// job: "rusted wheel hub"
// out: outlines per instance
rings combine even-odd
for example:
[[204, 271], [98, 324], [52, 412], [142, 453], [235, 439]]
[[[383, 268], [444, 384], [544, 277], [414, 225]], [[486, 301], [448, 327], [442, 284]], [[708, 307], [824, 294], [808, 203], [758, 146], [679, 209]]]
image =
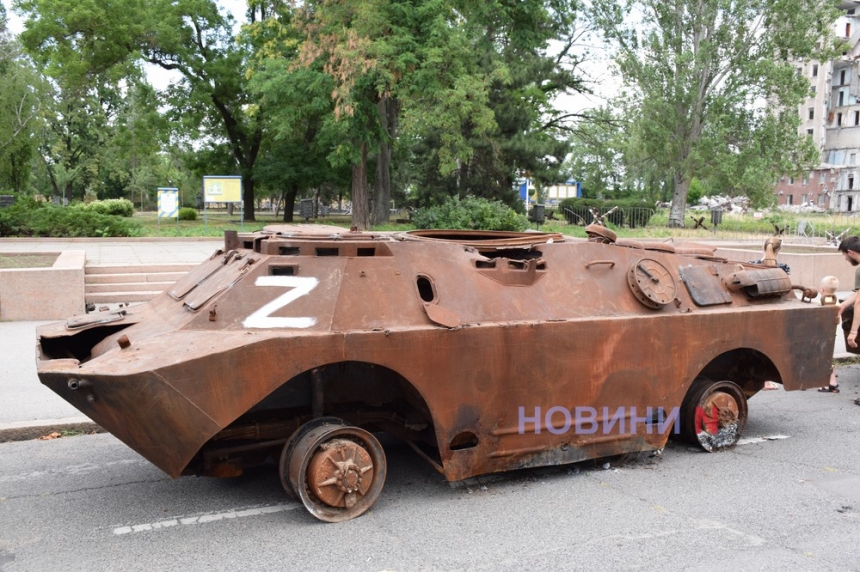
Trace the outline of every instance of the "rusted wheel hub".
[[738, 405], [734, 398], [729, 394], [717, 391], [701, 399], [702, 419], [699, 429], [708, 431], [708, 433], [715, 434], [721, 429], [725, 429], [738, 420]]
[[370, 433], [360, 428], [338, 424], [325, 424], [311, 429], [296, 439], [290, 452], [286, 468], [286, 476], [292, 489], [310, 513], [321, 520], [329, 522], [339, 522], [359, 516], [371, 507], [378, 497], [383, 486], [387, 470], [384, 452], [377, 439]]
[[697, 444], [710, 453], [725, 450], [733, 446], [738, 442], [745, 427], [747, 418], [747, 406], [745, 394], [738, 385], [730, 381], [715, 382], [705, 379], [695, 381], [684, 401], [682, 412], [683, 431], [687, 439]]
[[360, 498], [366, 495], [373, 480], [373, 462], [367, 451], [358, 443], [345, 439], [336, 439], [323, 444], [312, 457], [307, 470], [307, 478], [308, 486], [317, 498], [331, 507], [352, 508]]
[[285, 444], [279, 460], [279, 476], [282, 487], [290, 498], [296, 500], [297, 496], [290, 483], [288, 474], [289, 468], [289, 462], [296, 443], [311, 430], [322, 425], [345, 425], [344, 421], [338, 418], [332, 417], [321, 417], [310, 421], [300, 426], [289, 438]]

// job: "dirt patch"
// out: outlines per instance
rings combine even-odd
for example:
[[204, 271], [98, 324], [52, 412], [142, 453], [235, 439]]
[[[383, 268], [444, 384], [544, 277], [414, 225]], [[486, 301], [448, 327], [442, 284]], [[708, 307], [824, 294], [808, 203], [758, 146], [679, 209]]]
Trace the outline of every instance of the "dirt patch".
[[54, 253], [0, 253], [0, 269], [38, 268], [51, 267], [58, 258], [58, 254]]

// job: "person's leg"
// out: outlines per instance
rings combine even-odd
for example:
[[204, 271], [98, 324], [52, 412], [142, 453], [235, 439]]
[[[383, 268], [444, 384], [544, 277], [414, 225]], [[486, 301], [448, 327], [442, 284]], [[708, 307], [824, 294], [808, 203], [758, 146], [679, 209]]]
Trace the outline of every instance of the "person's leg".
[[837, 376], [835, 373], [835, 368], [832, 368], [831, 373], [830, 381], [828, 386], [823, 387], [818, 390], [820, 392], [835, 393], [839, 393], [839, 385], [837, 381]]

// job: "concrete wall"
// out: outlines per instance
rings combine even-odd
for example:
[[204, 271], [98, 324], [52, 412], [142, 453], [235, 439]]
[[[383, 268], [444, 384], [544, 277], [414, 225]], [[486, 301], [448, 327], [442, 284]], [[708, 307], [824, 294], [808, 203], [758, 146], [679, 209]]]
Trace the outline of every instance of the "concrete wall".
[[[850, 291], [854, 289], [854, 268], [845, 260], [842, 254], [834, 249], [822, 252], [797, 253], [779, 252], [777, 256], [779, 262], [786, 264], [790, 267], [791, 284], [817, 288], [821, 279], [829, 275], [836, 276], [839, 280], [839, 291]], [[714, 254], [734, 261], [747, 262], [761, 259], [763, 255], [761, 250], [734, 248], [718, 248]]]
[[86, 250], [66, 250], [60, 254], [51, 268], [0, 269], [0, 321], [62, 320], [71, 316], [85, 313], [85, 296], [84, 273]]

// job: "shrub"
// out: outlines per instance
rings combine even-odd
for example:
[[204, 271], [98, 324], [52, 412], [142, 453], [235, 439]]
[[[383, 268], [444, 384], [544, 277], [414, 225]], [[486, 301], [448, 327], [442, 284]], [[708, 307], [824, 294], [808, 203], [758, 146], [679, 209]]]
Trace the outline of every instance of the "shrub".
[[694, 177], [691, 181], [689, 187], [687, 198], [687, 205], [691, 205], [690, 206], [698, 204], [699, 200], [704, 196], [705, 191], [704, 186], [699, 179]]
[[417, 228], [436, 229], [492, 230], [523, 231], [528, 227], [528, 222], [525, 216], [518, 214], [508, 206], [498, 201], [490, 201], [486, 199], [469, 196], [462, 200], [457, 197], [449, 197], [443, 204], [435, 206], [418, 209], [413, 216], [413, 222]]
[[184, 207], [179, 209], [178, 216], [179, 220], [183, 220], [192, 221], [197, 220], [197, 213], [196, 209], [188, 207]]
[[106, 199], [108, 200], [94, 201], [85, 205], [81, 205], [79, 208], [104, 215], [111, 215], [125, 217], [131, 217], [134, 213], [134, 207], [131, 201], [127, 199]]
[[0, 210], [0, 236], [49, 237], [107, 237], [136, 236], [142, 233], [139, 223], [116, 216], [101, 214], [85, 207], [64, 208], [28, 199], [18, 201], [11, 207]]

